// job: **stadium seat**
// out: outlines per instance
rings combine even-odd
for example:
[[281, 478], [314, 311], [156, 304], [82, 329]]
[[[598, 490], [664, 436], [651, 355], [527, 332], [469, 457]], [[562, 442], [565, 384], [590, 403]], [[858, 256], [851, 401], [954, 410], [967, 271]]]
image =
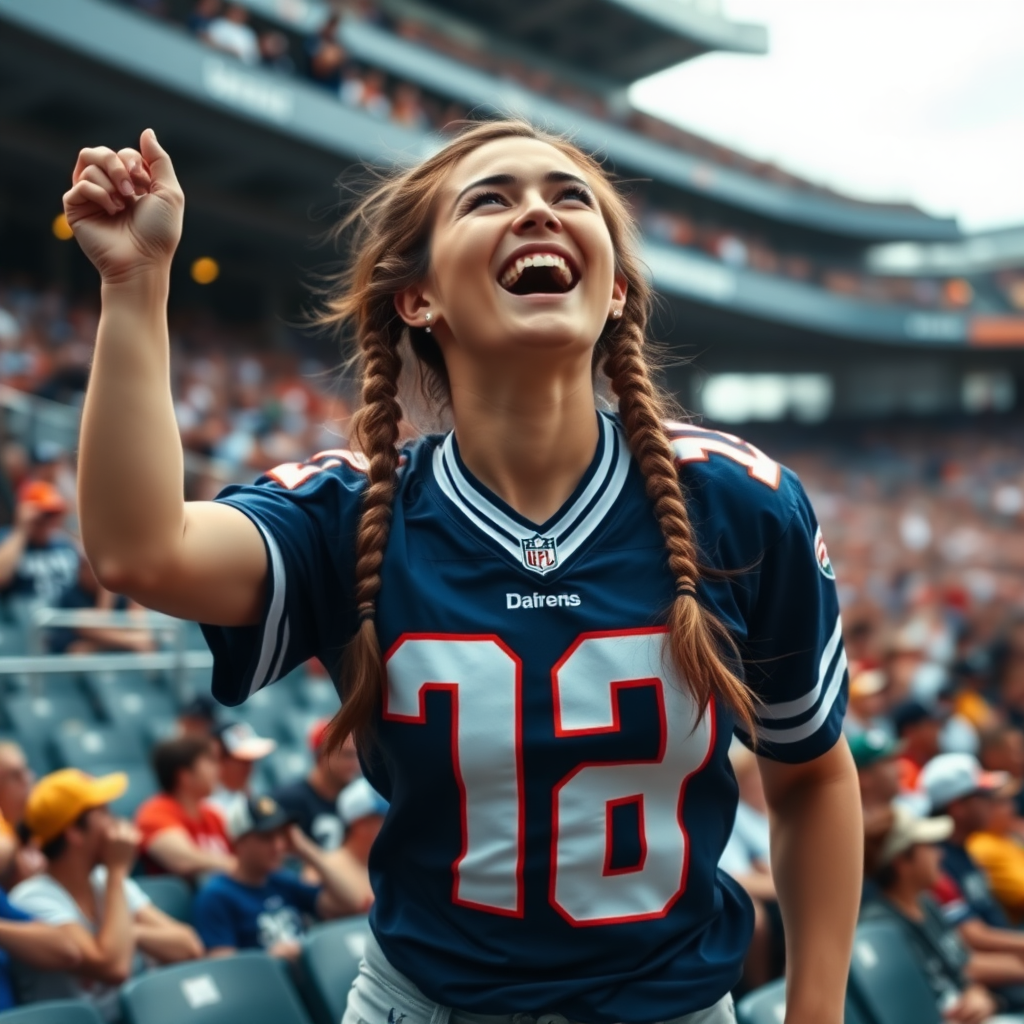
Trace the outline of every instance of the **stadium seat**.
[[266, 770], [273, 787], [293, 782], [304, 777], [312, 766], [313, 758], [307, 746], [298, 747], [289, 745], [278, 749], [266, 759]]
[[85, 673], [83, 678], [86, 689], [99, 704], [107, 694], [132, 693], [147, 696], [155, 692], [166, 692], [163, 678], [156, 672], [135, 669], [119, 671], [94, 671]]
[[128, 1024], [220, 1024], [243, 1021], [247, 1024], [310, 1024], [309, 1016], [289, 982], [284, 963], [261, 953], [243, 952], [229, 958], [200, 961], [151, 971], [129, 981], [122, 987], [121, 996], [124, 1018]]
[[193, 906], [193, 893], [189, 884], [180, 877], [169, 875], [160, 876], [141, 876], [135, 880], [144, 893], [150, 897], [156, 907], [177, 920], [191, 925]]
[[310, 730], [314, 724], [323, 717], [314, 711], [302, 707], [298, 708], [289, 708], [282, 716], [282, 728], [292, 746], [307, 748]]
[[9, 1010], [0, 1014], [0, 1020], [5, 1024], [104, 1024], [93, 1003], [82, 1000], [62, 1000], [36, 1003]]
[[54, 737], [53, 744], [58, 761], [63, 765], [82, 769], [93, 774], [99, 774], [95, 769], [99, 765], [113, 770], [121, 766], [145, 765], [147, 758], [139, 733], [139, 729], [124, 725], [97, 725], [82, 729], [60, 729]]
[[110, 804], [111, 811], [120, 818], [132, 819], [139, 806], [158, 791], [158, 785], [149, 765], [134, 765], [132, 766], [99, 766], [102, 770], [95, 774], [105, 774], [112, 771], [124, 771], [128, 777], [128, 788], [122, 796]]
[[939, 1024], [940, 1016], [931, 987], [899, 926], [891, 921], [864, 921], [857, 927], [850, 973], [850, 991], [855, 1000], [874, 1024]]
[[4, 711], [15, 733], [21, 736], [37, 738], [45, 742], [56, 733], [59, 728], [89, 727], [95, 724], [95, 716], [88, 702], [83, 695], [66, 695], [50, 697], [35, 696], [21, 694], [8, 698], [4, 703]]
[[315, 713], [320, 717], [333, 717], [340, 708], [340, 701], [333, 684], [329, 679], [322, 677], [307, 677], [299, 683], [298, 691], [303, 706]]
[[0, 742], [17, 744], [23, 750], [29, 765], [37, 777], [48, 773], [54, 769], [54, 759], [46, 741], [38, 737], [26, 736], [9, 731], [0, 732]]
[[297, 964], [297, 974], [304, 997], [316, 1024], [336, 1024], [343, 1017], [350, 988], [358, 974], [359, 965], [369, 931], [368, 918], [361, 916], [321, 925], [311, 929], [303, 943], [302, 953]]
[[17, 625], [3, 624], [0, 628], [0, 656], [15, 656], [27, 653], [27, 631], [22, 627]]
[[785, 1012], [785, 979], [780, 978], [761, 987], [743, 996], [736, 1005], [736, 1016], [738, 1024], [784, 1024]]
[[97, 703], [101, 714], [107, 721], [133, 729], [137, 731], [153, 718], [174, 719], [176, 711], [176, 703], [169, 693], [154, 688], [146, 693], [103, 688], [97, 695]]

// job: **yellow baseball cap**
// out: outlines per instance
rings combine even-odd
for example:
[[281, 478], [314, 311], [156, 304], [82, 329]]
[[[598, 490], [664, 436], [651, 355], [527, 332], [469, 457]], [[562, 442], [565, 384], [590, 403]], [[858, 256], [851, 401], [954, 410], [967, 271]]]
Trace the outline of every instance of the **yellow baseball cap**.
[[129, 786], [126, 773], [116, 773], [96, 778], [77, 769], [68, 768], [54, 772], [39, 780], [29, 794], [23, 818], [24, 824], [43, 846], [59, 836], [86, 811], [103, 806], [123, 795]]

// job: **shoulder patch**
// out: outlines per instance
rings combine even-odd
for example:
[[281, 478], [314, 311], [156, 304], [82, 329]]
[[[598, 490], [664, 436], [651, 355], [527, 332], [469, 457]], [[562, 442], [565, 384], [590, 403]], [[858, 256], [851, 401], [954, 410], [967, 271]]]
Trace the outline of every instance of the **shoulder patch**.
[[826, 545], [823, 538], [821, 527], [819, 526], [815, 534], [814, 543], [815, 554], [819, 569], [823, 576], [831, 580], [837, 579], [828, 554]]

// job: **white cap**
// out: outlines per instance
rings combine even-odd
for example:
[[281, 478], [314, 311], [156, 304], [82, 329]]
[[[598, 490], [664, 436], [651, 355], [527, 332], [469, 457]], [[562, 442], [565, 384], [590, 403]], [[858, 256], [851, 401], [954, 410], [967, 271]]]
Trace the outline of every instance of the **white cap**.
[[893, 805], [894, 822], [886, 836], [879, 855], [879, 860], [882, 865], [888, 864], [897, 856], [916, 845], [923, 844], [936, 844], [949, 838], [955, 827], [952, 818], [945, 816], [926, 818], [919, 817], [907, 806], [896, 803]]
[[270, 738], [259, 736], [249, 722], [237, 722], [230, 724], [225, 724], [216, 728], [213, 733], [220, 741], [228, 755], [239, 760], [250, 761], [260, 760], [274, 751], [277, 746], [276, 741]]
[[388, 802], [376, 792], [365, 778], [358, 778], [344, 788], [338, 798], [337, 807], [338, 814], [346, 827], [361, 819], [374, 815], [384, 816], [388, 809]]
[[975, 757], [965, 753], [940, 754], [927, 763], [921, 772], [919, 784], [927, 796], [933, 811], [941, 810], [955, 800], [975, 794], [996, 792], [1007, 786], [1010, 781], [1009, 773], [1001, 771], [985, 772]]

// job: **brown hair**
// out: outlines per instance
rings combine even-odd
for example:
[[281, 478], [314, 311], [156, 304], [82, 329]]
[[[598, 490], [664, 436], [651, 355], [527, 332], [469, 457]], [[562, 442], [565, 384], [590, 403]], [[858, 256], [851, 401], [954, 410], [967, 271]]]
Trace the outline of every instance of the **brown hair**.
[[412, 168], [401, 170], [379, 182], [340, 223], [334, 234], [349, 245], [354, 259], [329, 290], [318, 321], [321, 325], [354, 332], [364, 402], [352, 434], [368, 460], [368, 482], [356, 539], [355, 597], [360, 623], [345, 652], [341, 672], [342, 708], [333, 720], [326, 740], [333, 749], [350, 734], [365, 738], [384, 685], [383, 660], [373, 619], [395, 492], [401, 410], [398, 397], [402, 342], [407, 339], [418, 364], [423, 394], [436, 405], [449, 400], [448, 378], [440, 349], [426, 330], [407, 327], [394, 308], [395, 294], [424, 280], [429, 269], [430, 236], [436, 200], [451, 169], [466, 155], [495, 139], [522, 138], [546, 142], [571, 159], [588, 175], [611, 237], [618, 271], [629, 286], [621, 318], [607, 323], [595, 347], [594, 368], [604, 370], [619, 401], [621, 420], [666, 542], [669, 566], [676, 583], [676, 596], [667, 615], [669, 653], [703, 712], [714, 695], [724, 702], [753, 736], [753, 699], [723, 653], [726, 649], [735, 661], [736, 647], [723, 625], [698, 602], [699, 554], [664, 424], [669, 403], [652, 382], [645, 354], [646, 330], [653, 294], [640, 266], [637, 228], [626, 204], [599, 163], [566, 139], [541, 131], [524, 121], [508, 120], [466, 125], [444, 149]]

